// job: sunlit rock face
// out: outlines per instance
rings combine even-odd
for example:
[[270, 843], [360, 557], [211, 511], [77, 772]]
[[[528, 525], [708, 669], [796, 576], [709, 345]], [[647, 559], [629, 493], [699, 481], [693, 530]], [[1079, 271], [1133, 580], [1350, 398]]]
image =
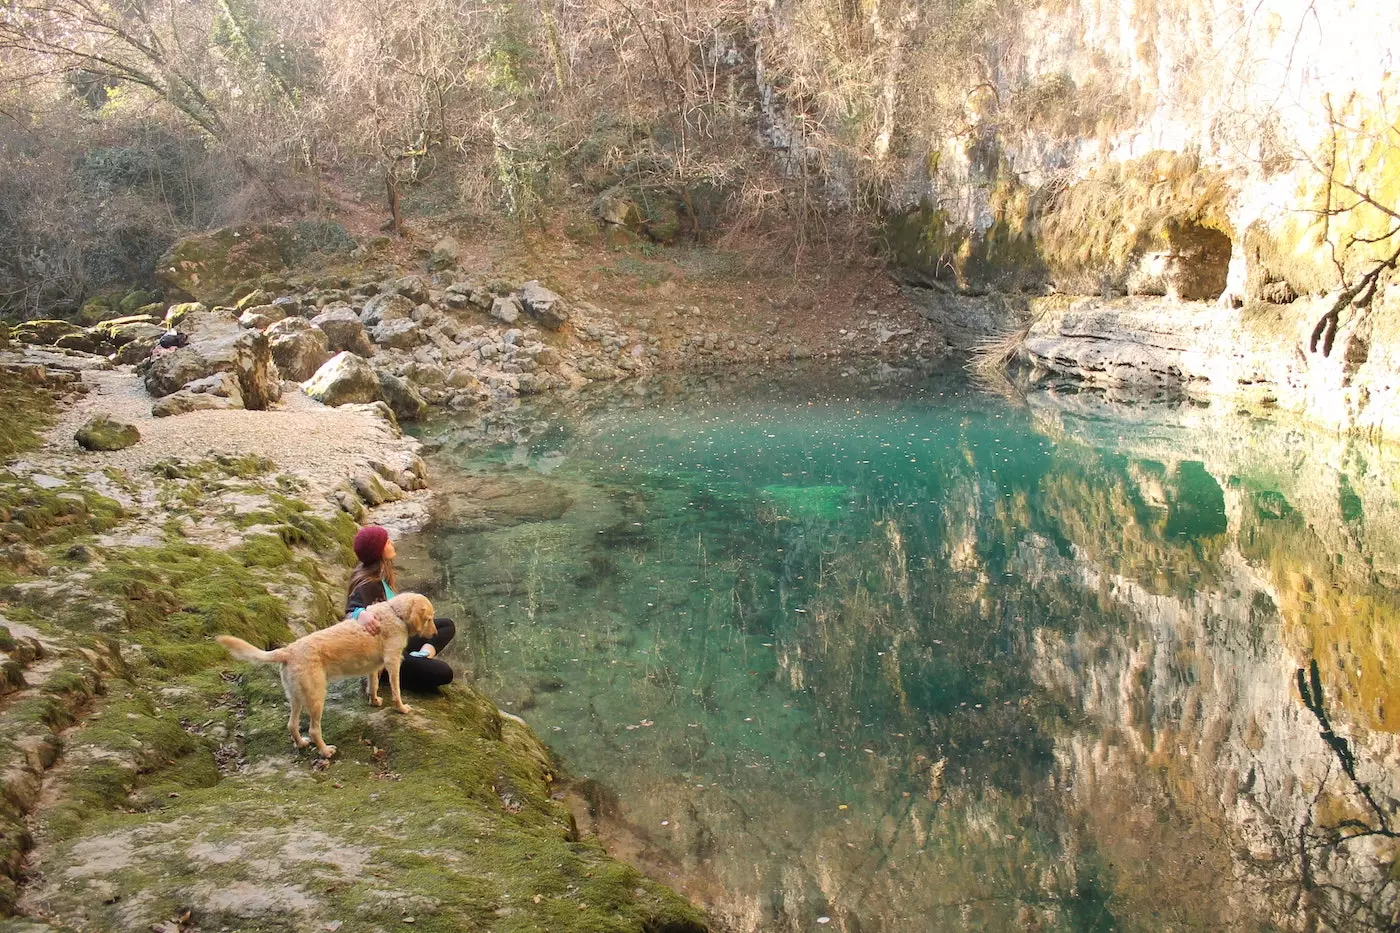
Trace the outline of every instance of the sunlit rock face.
[[[906, 165], [905, 199], [937, 205], [937, 224], [925, 226], [925, 241], [949, 239], [944, 265], [968, 276], [998, 280], [1009, 263], [1030, 271], [1038, 259], [1062, 293], [1097, 294], [1106, 283], [1121, 291], [1141, 260], [1155, 253], [1166, 259], [1156, 291], [1191, 301], [1228, 296], [1281, 303], [1336, 283], [1332, 245], [1343, 244], [1349, 232], [1381, 222], [1364, 209], [1340, 221], [1346, 229], [1332, 229], [1313, 209], [1327, 205], [1327, 152], [1335, 154], [1348, 183], [1393, 199], [1400, 177], [1375, 146], [1384, 142], [1385, 106], [1399, 80], [1390, 62], [1390, 47], [1400, 28], [1400, 12], [1391, 4], [1346, 3], [1320, 19], [1306, 0], [1206, 0], [1166, 5], [1147, 0], [1048, 0], [1004, 10], [981, 35], [991, 67], [965, 102], [961, 135], [942, 142], [936, 161]], [[1044, 222], [1021, 224], [1027, 200], [1041, 200]], [[1363, 264], [1372, 251], [1363, 248], [1345, 262]], [[954, 240], [972, 237], [961, 256]], [[909, 75], [915, 85], [929, 76]]]
[[[472, 485], [510, 486], [498, 516], [445, 511], [433, 547], [446, 570], [441, 586], [482, 620], [470, 639], [478, 684], [539, 727], [587, 784], [581, 822], [740, 930], [862, 929], [1346, 929], [1395, 908], [1394, 896], [1374, 892], [1395, 858], [1393, 839], [1374, 832], [1396, 818], [1397, 729], [1385, 671], [1395, 670], [1396, 472], [1384, 453], [1187, 405], [1118, 407], [1091, 396], [1038, 393], [1011, 402], [958, 388], [961, 376], [908, 390], [842, 382], [827, 396], [802, 377], [766, 393], [758, 379], [696, 393], [665, 385], [662, 401], [611, 397], [551, 424], [524, 410], [516, 422], [429, 426], [443, 453], [434, 473], [466, 469]], [[1316, 659], [1323, 693], [1300, 692], [1296, 674]], [[1352, 781], [1318, 714], [1351, 756]], [[546, 487], [557, 509], [530, 507]]]
[[1389, 441], [1400, 435], [1400, 361], [1391, 348], [1400, 332], [1400, 287], [1381, 287], [1366, 315], [1349, 315], [1330, 341], [1313, 342], [1313, 331], [1336, 302], [1335, 296], [1297, 300], [1285, 306], [1251, 305], [1241, 308], [1181, 303], [1162, 298], [1081, 299], [1068, 304], [1046, 301], [1029, 329], [1020, 354], [1038, 377], [1069, 377], [1091, 385], [1116, 389], [1179, 392], [1220, 404], [1285, 409], [1316, 425]]

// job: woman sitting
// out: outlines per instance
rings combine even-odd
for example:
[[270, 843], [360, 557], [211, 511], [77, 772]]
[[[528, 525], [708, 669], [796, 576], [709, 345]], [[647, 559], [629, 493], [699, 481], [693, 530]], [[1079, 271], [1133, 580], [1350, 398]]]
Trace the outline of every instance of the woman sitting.
[[[346, 614], [355, 619], [369, 606], [393, 597], [397, 583], [393, 563], [395, 550], [388, 533], [383, 527], [371, 525], [360, 529], [353, 540], [353, 549], [359, 561], [349, 581]], [[409, 638], [400, 672], [401, 684], [406, 689], [424, 691], [444, 686], [453, 680], [453, 670], [447, 663], [436, 657], [455, 636], [455, 624], [449, 619], [434, 619], [438, 634], [431, 640], [416, 636]], [[371, 615], [365, 617], [365, 626], [376, 632], [378, 625]]]

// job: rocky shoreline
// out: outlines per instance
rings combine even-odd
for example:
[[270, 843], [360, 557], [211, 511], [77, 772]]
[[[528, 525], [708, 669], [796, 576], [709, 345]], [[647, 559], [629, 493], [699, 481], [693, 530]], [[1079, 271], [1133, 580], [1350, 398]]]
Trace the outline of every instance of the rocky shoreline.
[[[257, 642], [279, 642], [337, 619], [351, 536], [359, 519], [411, 532], [427, 520], [429, 495], [417, 446], [381, 399], [328, 407], [274, 377], [265, 382], [266, 411], [246, 405], [265, 359], [247, 328], [193, 321], [188, 355], [225, 367], [190, 379], [152, 404], [153, 360], [143, 372], [74, 348], [13, 347], [0, 353], [5, 405], [24, 416], [26, 437], [0, 472], [0, 648], [4, 652], [0, 904], [7, 930], [379, 929], [411, 922], [421, 929], [578, 929], [699, 931], [708, 921], [681, 898], [608, 857], [596, 841], [581, 838], [556, 782], [551, 754], [529, 729], [464, 683], [455, 685], [405, 719], [363, 706], [351, 683], [333, 689], [327, 722], [343, 752], [329, 763], [291, 751], [285, 736], [285, 702], [275, 678], [220, 657], [211, 635], [226, 632]], [[84, 452], [74, 437], [98, 415], [130, 428], [135, 441]], [[160, 401], [179, 393], [222, 400], [172, 416], [159, 410]], [[197, 391], [199, 379], [229, 394]], [[209, 350], [240, 343], [248, 353]]]

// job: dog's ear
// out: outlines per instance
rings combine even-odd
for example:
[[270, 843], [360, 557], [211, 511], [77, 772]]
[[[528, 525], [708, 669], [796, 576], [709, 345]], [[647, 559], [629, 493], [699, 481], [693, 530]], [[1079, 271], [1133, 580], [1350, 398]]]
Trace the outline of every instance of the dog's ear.
[[423, 632], [431, 630], [435, 631], [434, 617], [435, 611], [431, 603], [427, 598], [420, 595], [415, 602], [413, 610], [418, 631]]

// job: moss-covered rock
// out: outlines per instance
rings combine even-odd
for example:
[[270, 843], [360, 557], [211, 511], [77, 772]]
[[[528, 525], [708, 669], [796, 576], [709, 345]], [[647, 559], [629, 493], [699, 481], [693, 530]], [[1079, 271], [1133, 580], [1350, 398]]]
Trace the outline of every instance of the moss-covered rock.
[[[207, 304], [231, 304], [259, 288], [258, 282], [284, 281], [290, 268], [317, 255], [328, 256], [347, 252], [355, 247], [343, 228], [333, 222], [308, 220], [285, 225], [249, 225], [227, 228], [186, 238], [175, 243], [157, 265], [156, 273], [168, 299], [201, 301]], [[268, 303], [270, 297], [254, 303]]]
[[88, 298], [79, 309], [78, 316], [78, 323], [89, 326], [130, 313], [122, 309], [122, 293], [103, 293]]
[[232, 302], [252, 289], [239, 287], [265, 273], [285, 270], [281, 247], [269, 228], [257, 226], [241, 226], [181, 239], [158, 262], [157, 275], [168, 297], [214, 304]]
[[200, 302], [191, 301], [174, 304], [167, 309], [163, 323], [168, 327], [179, 327], [191, 315], [209, 311], [208, 306]]
[[155, 297], [151, 292], [144, 289], [134, 289], [123, 296], [118, 305], [119, 310], [126, 315], [135, 315], [144, 307], [154, 303]]
[[52, 319], [26, 321], [11, 328], [10, 336], [14, 341], [33, 345], [52, 346], [62, 337], [67, 335], [81, 333], [82, 328], [72, 322]]
[[140, 434], [135, 425], [115, 421], [104, 415], [97, 415], [87, 421], [75, 434], [75, 439], [80, 446], [89, 451], [113, 451], [127, 448], [139, 442]]

